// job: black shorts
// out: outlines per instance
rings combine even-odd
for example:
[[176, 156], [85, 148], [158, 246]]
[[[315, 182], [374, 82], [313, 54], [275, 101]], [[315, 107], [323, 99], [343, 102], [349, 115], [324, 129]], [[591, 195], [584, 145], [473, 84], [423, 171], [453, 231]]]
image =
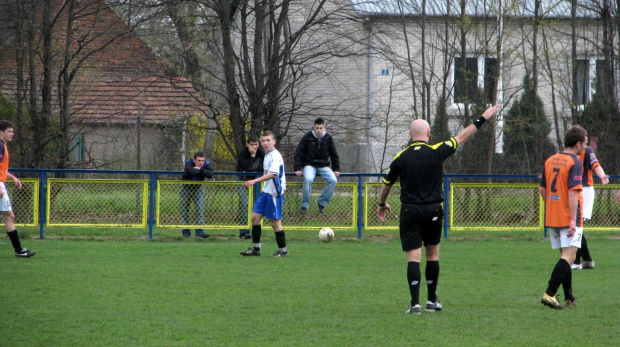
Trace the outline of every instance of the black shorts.
[[441, 204], [402, 204], [400, 215], [400, 238], [403, 251], [408, 251], [421, 248], [423, 242], [425, 246], [432, 245], [439, 245], [441, 238], [441, 234], [443, 219], [443, 209]]

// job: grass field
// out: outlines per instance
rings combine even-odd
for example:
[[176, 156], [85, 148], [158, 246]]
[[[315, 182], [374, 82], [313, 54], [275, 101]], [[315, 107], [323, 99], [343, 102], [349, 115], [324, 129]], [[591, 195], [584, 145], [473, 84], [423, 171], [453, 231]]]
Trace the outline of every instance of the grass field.
[[[576, 344], [595, 346], [620, 346], [620, 265], [617, 254], [620, 247], [620, 235], [600, 232], [590, 234], [589, 242], [596, 264], [596, 269], [575, 271], [572, 282], [580, 307], [562, 311], [551, 310], [539, 302], [559, 253], [550, 249], [549, 241], [534, 233], [472, 233], [453, 235], [443, 242], [438, 296], [444, 305], [444, 312], [404, 315], [410, 301], [405, 276], [406, 264], [398, 240], [391, 235], [374, 235], [361, 240], [340, 235], [330, 244], [319, 243], [310, 232], [288, 231], [290, 257], [279, 259], [267, 257], [277, 249], [271, 231], [264, 232], [263, 257], [245, 258], [238, 255], [250, 242], [236, 239], [234, 233], [224, 233], [205, 240], [194, 239], [183, 240], [176, 233], [149, 241], [139, 237], [62, 235], [36, 239], [37, 233], [25, 231], [24, 245], [39, 252], [31, 259], [14, 259], [9, 239], [0, 238], [0, 310], [3, 318], [0, 327], [0, 346], [242, 346], [410, 346], [414, 345], [451, 346], [572, 346]], [[426, 300], [426, 289], [423, 285], [420, 299]]]

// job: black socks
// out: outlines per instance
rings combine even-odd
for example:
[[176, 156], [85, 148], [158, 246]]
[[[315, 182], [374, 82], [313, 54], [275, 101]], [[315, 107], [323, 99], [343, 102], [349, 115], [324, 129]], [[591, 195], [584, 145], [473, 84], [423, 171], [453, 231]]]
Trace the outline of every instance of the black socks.
[[419, 303], [420, 282], [421, 280], [420, 263], [418, 262], [412, 261], [407, 263], [407, 277], [411, 298], [411, 305], [412, 307]]
[[[569, 263], [564, 259], [560, 258], [554, 268], [550, 278], [548, 287], [545, 293], [550, 296], [555, 296], [560, 285], [563, 284], [566, 276], [569, 275], [569, 281], [573, 282], [572, 281], [571, 271], [571, 267]], [[571, 283], [567, 283], [569, 286], [569, 289], [572, 284]]]
[[17, 231], [18, 230], [14, 230], [10, 232], [7, 232], [8, 235], [13, 247], [14, 247], [16, 253], [17, 253], [21, 252], [22, 248]]

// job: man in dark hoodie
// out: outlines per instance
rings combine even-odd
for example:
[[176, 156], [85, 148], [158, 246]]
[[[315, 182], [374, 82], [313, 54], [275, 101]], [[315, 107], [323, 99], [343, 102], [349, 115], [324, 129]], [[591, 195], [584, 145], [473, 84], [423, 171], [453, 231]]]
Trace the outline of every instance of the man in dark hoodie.
[[[205, 201], [204, 191], [201, 184], [182, 184], [180, 188], [181, 220], [184, 225], [191, 224], [190, 217], [191, 204], [193, 203], [195, 207], [195, 213], [191, 216], [196, 218], [196, 224], [200, 225], [205, 223], [204, 211]], [[203, 152], [196, 152], [192, 159], [187, 160], [184, 165], [184, 173], [182, 177], [183, 180], [200, 182], [207, 178], [212, 178], [214, 170], [212, 169]], [[210, 236], [201, 229], [195, 229], [196, 237], [205, 238]], [[182, 229], [183, 237], [189, 238], [191, 235], [191, 229]]]
[[[246, 147], [238, 154], [236, 170], [238, 172], [259, 173], [259, 177], [263, 172], [263, 162], [265, 154], [264, 150], [259, 144], [259, 140], [257, 136], [251, 135], [246, 142]], [[238, 220], [239, 224], [248, 224], [248, 204], [249, 198], [248, 189], [242, 184], [237, 186], [237, 190], [239, 199]], [[240, 230], [239, 239], [251, 239], [250, 229], [245, 228]], [[251, 180], [257, 178], [257, 175], [250, 175], [248, 176], [238, 176], [236, 180], [243, 181]], [[253, 200], [259, 195], [255, 194]]]
[[[295, 153], [294, 164], [294, 169], [297, 176], [304, 176], [302, 203], [300, 213], [304, 215], [309, 207], [313, 181], [317, 173], [325, 179], [327, 183], [317, 202], [319, 213], [325, 214], [325, 207], [330, 201], [336, 185], [338, 181], [336, 177], [340, 175], [340, 163], [338, 154], [332, 137], [327, 132], [323, 118], [317, 118], [314, 122], [313, 130], [304, 135], [298, 145]], [[330, 167], [330, 158], [333, 171]]]

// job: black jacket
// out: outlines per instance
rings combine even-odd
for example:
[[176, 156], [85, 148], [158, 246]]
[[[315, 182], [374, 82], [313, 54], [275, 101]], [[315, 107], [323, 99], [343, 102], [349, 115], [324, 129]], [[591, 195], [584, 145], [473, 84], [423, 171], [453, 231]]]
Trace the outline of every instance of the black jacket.
[[[263, 164], [265, 153], [263, 148], [259, 146], [256, 153], [255, 158], [251, 156], [248, 148], [246, 146], [239, 154], [237, 159], [236, 172], [252, 172], [263, 173]], [[250, 176], [240, 176], [242, 180], [250, 180], [256, 178], [257, 176], [254, 175]]]
[[205, 163], [201, 169], [195, 169], [195, 163], [193, 159], [190, 159], [185, 162], [184, 169], [184, 174], [182, 175], [182, 179], [185, 180], [201, 181], [207, 178], [212, 178], [214, 171], [211, 167], [209, 161], [205, 161]]
[[332, 136], [326, 132], [320, 141], [314, 134], [312, 130], [303, 136], [298, 145], [295, 153], [294, 162], [294, 171], [298, 171], [303, 170], [303, 166], [310, 165], [318, 168], [330, 166], [330, 158], [333, 171], [340, 171], [340, 163], [338, 154]]

